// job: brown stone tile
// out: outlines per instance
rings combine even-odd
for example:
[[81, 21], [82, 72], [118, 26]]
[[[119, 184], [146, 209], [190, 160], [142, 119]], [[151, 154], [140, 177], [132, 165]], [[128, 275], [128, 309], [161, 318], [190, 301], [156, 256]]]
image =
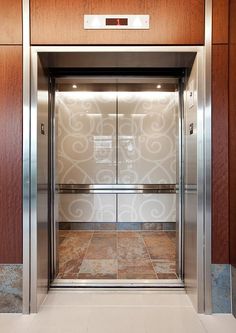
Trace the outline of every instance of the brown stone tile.
[[141, 236], [140, 232], [130, 231], [119, 231], [117, 232], [118, 238], [140, 238]]
[[78, 273], [62, 273], [60, 278], [63, 279], [77, 279], [78, 277]]
[[138, 259], [138, 260], [143, 259], [149, 259], [149, 255], [147, 251], [146, 247], [141, 237], [118, 237], [118, 258], [121, 259], [127, 260]]
[[167, 235], [175, 244], [176, 240], [176, 232], [174, 231], [169, 231], [165, 233], [167, 234]]
[[79, 272], [80, 267], [82, 263], [82, 259], [69, 259], [62, 262], [59, 262], [59, 273], [66, 274], [78, 274]]
[[92, 236], [94, 232], [92, 231], [84, 231], [72, 230], [66, 231], [62, 230], [64, 231], [60, 231], [60, 236], [68, 238], [75, 238], [73, 237], [77, 238], [90, 239]]
[[66, 236], [68, 232], [69, 231], [63, 230], [59, 230], [59, 237], [66, 237]]
[[60, 245], [59, 248], [59, 273], [78, 273], [83, 258], [85, 254], [89, 244], [92, 234], [88, 235], [79, 235], [71, 237], [66, 237]]
[[166, 232], [152, 232], [146, 233], [142, 233], [143, 238], [151, 258], [152, 259], [168, 259], [175, 260], [176, 254], [176, 250], [175, 243], [167, 236]]
[[117, 238], [116, 233], [112, 232], [95, 232], [92, 238], [85, 256], [85, 259], [113, 259], [117, 258]]
[[104, 259], [106, 260], [98, 259], [84, 259], [81, 266], [78, 277], [80, 279], [116, 279], [117, 277], [117, 260], [115, 259]]
[[159, 273], [162, 274], [162, 273], [165, 274], [169, 273], [174, 274], [176, 273], [176, 262], [174, 261], [168, 261], [164, 259], [160, 260], [152, 260], [152, 264], [156, 273], [159, 274]]
[[175, 274], [169, 274], [159, 273], [158, 275], [157, 273], [158, 279], [177, 279], [177, 275]]
[[133, 259], [135, 260], [125, 260], [119, 259], [118, 262], [118, 278], [125, 279], [156, 279], [157, 277], [153, 268], [151, 261], [147, 259], [141, 260]]

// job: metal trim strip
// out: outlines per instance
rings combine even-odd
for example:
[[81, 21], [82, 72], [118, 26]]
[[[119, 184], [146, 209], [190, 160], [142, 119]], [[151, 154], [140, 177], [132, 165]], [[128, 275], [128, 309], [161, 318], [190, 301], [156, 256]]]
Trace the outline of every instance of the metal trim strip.
[[23, 308], [22, 310], [24, 314], [30, 313], [30, 209], [31, 211], [30, 202], [30, 151], [30, 104], [30, 31], [29, 27], [30, 17], [29, 0], [23, 0], [22, 3], [23, 31], [23, 194], [22, 192], [23, 198]]
[[205, 76], [204, 80], [205, 84], [205, 122], [204, 131], [205, 135], [204, 146], [204, 166], [205, 172], [204, 176], [205, 180], [204, 215], [204, 230], [205, 238], [204, 242], [205, 252], [205, 268], [204, 266], [205, 290], [204, 294], [205, 302], [205, 314], [212, 314], [212, 297], [211, 274], [211, 266], [212, 260], [211, 256], [212, 246], [211, 230], [212, 222], [212, 203], [211, 199], [212, 167], [212, 136], [211, 132], [212, 120], [212, 107], [211, 96], [212, 82], [211, 78], [212, 74], [212, 68], [212, 5], [213, 7], [212, 0], [206, 0], [205, 3], [205, 55], [204, 53]]

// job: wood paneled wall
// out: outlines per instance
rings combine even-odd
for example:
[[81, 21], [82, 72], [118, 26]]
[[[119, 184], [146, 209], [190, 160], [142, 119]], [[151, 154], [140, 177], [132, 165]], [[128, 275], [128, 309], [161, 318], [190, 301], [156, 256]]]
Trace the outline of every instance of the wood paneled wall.
[[230, 161], [230, 225], [230, 263], [236, 267], [236, 0], [230, 0], [230, 31], [229, 54], [229, 135], [230, 147], [229, 151]]
[[0, 236], [0, 264], [5, 263], [22, 263], [22, 46], [0, 46], [0, 131], [1, 135], [0, 146]]
[[0, 242], [0, 264], [22, 263], [22, 171], [22, 74], [22, 0], [0, 0], [0, 26], [1, 30], [0, 39], [0, 131], [1, 135], [0, 146]]
[[[94, 44], [134, 44], [179, 45], [204, 44], [204, 0], [180, 0], [176, 1], [170, 0], [105, 0], [101, 1], [97, 0], [62, 0], [58, 1], [50, 0], [31, 0], [31, 22], [32, 26], [31, 35], [31, 40], [32, 44], [59, 44], [63, 45]], [[150, 30], [115, 30], [83, 30], [83, 14], [150, 14]]]
[[212, 35], [213, 44], [227, 44], [228, 42], [228, 32], [229, 12], [229, 0], [213, 0], [212, 5], [213, 3], [213, 37]]
[[[111, 0], [62, 0], [58, 1], [50, 0], [31, 0], [31, 21], [32, 25], [31, 36], [32, 44], [72, 45], [81, 44], [144, 44], [167, 45], [181, 45], [204, 44], [204, 0], [123, 0], [119, 1]], [[0, 25], [1, 29], [0, 42], [0, 115], [1, 144], [0, 155], [1, 166], [0, 171], [1, 188], [0, 193], [0, 263], [22, 262], [22, 188], [21, 184], [22, 152], [22, 36], [22, 0], [0, 0]], [[213, 243], [212, 254], [214, 263], [229, 263], [229, 212], [228, 167], [230, 171], [230, 198], [231, 240], [235, 240], [236, 230], [236, 206], [234, 196], [236, 189], [236, 144], [235, 135], [236, 117], [235, 112], [236, 108], [234, 95], [236, 71], [235, 56], [235, 15], [235, 0], [230, 2], [231, 22], [231, 34], [230, 45], [228, 45], [228, 18], [229, 0], [213, 0], [213, 84], [212, 88], [213, 106], [213, 219], [212, 223]], [[124, 13], [137, 14], [151, 14], [151, 29], [147, 31], [84, 31], [83, 26], [83, 14], [103, 14], [120, 14]], [[228, 76], [229, 74], [230, 120], [230, 128], [228, 129]], [[236, 253], [235, 246], [231, 245], [231, 259], [236, 264]], [[230, 135], [230, 169], [228, 161], [228, 130]], [[228, 72], [228, 52], [230, 56], [230, 72]]]
[[0, 44], [21, 44], [22, 42], [22, 1], [20, 0], [0, 0], [0, 32], [1, 30], [0, 37]]
[[228, 52], [228, 12], [229, 0], [213, 0], [213, 36], [212, 59], [212, 139], [212, 202], [213, 206], [212, 215], [212, 261], [216, 264], [222, 264], [229, 263], [229, 184], [228, 137]]

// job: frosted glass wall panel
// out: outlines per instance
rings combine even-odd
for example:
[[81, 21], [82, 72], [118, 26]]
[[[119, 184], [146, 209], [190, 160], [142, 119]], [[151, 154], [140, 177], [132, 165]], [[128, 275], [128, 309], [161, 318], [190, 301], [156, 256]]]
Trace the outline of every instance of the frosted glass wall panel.
[[118, 135], [118, 180], [120, 184], [161, 184], [176, 183], [176, 124], [178, 111], [177, 96], [177, 92], [164, 92], [142, 91], [136, 92], [129, 91], [125, 92], [119, 92], [118, 99], [118, 110], [119, 114], [118, 121], [118, 126], [119, 130]]
[[176, 222], [176, 194], [118, 194], [118, 222]]
[[78, 91], [74, 92], [56, 92], [56, 119], [57, 129], [56, 134], [57, 140], [56, 144], [57, 148], [57, 183], [84, 184], [105, 184], [114, 183], [116, 179], [116, 93], [111, 91], [100, 92], [96, 91]]
[[59, 207], [59, 222], [116, 222], [116, 194], [61, 194], [59, 200], [60, 202]]

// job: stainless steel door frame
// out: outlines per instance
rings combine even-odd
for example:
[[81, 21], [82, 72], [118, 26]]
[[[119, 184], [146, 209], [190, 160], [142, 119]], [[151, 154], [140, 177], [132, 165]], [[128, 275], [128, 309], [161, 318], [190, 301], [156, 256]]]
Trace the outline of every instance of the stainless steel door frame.
[[[36, 238], [37, 220], [36, 216], [37, 208], [35, 204], [37, 199], [36, 182], [36, 170], [37, 166], [36, 153], [36, 143], [35, 120], [37, 116], [37, 84], [36, 86], [37, 78], [38, 56], [41, 53], [48, 54], [65, 52], [69, 53], [74, 52], [80, 53], [87, 52], [95, 52], [99, 54], [101, 52], [127, 52], [140, 54], [144, 52], [155, 53], [169, 52], [177, 55], [180, 52], [192, 52], [197, 54], [199, 64], [198, 68], [199, 86], [199, 129], [198, 152], [199, 156], [198, 175], [198, 254], [198, 302], [197, 309], [200, 313], [205, 311], [205, 299], [208, 297], [207, 303], [210, 304], [209, 293], [205, 288], [205, 285], [210, 285], [210, 279], [209, 270], [204, 269], [209, 265], [210, 251], [210, 228], [211, 222], [210, 217], [211, 205], [209, 192], [211, 187], [204, 185], [209, 184], [210, 168], [209, 157], [206, 158], [205, 153], [210, 151], [211, 140], [209, 136], [210, 132], [209, 128], [211, 122], [209, 97], [210, 93], [209, 84], [209, 71], [206, 73], [206, 60], [210, 55], [206, 55], [206, 51], [205, 47], [199, 46], [180, 46], [176, 47], [172, 46], [118, 46], [90, 46], [73, 46], [65, 47], [57, 46], [53, 47], [49, 46], [32, 47], [32, 84], [31, 117], [32, 121], [31, 126], [31, 132], [28, 138], [31, 142], [32, 149], [30, 154], [31, 174], [31, 195], [30, 199], [31, 205], [30, 209], [31, 213], [31, 232], [30, 236], [32, 247], [30, 256], [25, 251], [24, 262], [30, 259], [31, 273], [31, 285], [35, 286], [37, 282], [36, 267], [37, 249], [35, 245]], [[28, 228], [24, 228], [24, 239], [27, 239], [30, 232]], [[31, 288], [31, 300], [35, 299], [35, 288]], [[205, 245], [204, 238], [208, 240], [207, 251], [204, 252]], [[35, 304], [31, 304], [31, 312], [36, 312]], [[205, 114], [205, 101], [208, 100], [207, 111]], [[23, 225], [28, 225], [26, 220]], [[27, 276], [27, 270], [23, 273]], [[207, 127], [207, 133], [204, 132]], [[27, 292], [25, 284], [25, 293]], [[206, 97], [206, 90], [208, 95]]]
[[49, 247], [49, 227], [48, 223], [49, 203], [48, 197], [49, 191], [48, 144], [49, 103], [48, 96], [48, 76], [36, 54], [32, 54], [31, 91], [31, 177], [30, 181], [31, 189], [30, 211], [31, 227], [30, 234], [31, 232], [30, 257], [31, 261], [30, 270], [31, 274], [30, 287], [31, 294], [30, 301], [30, 306], [31, 312], [37, 312], [45, 297], [48, 291], [49, 283]]

